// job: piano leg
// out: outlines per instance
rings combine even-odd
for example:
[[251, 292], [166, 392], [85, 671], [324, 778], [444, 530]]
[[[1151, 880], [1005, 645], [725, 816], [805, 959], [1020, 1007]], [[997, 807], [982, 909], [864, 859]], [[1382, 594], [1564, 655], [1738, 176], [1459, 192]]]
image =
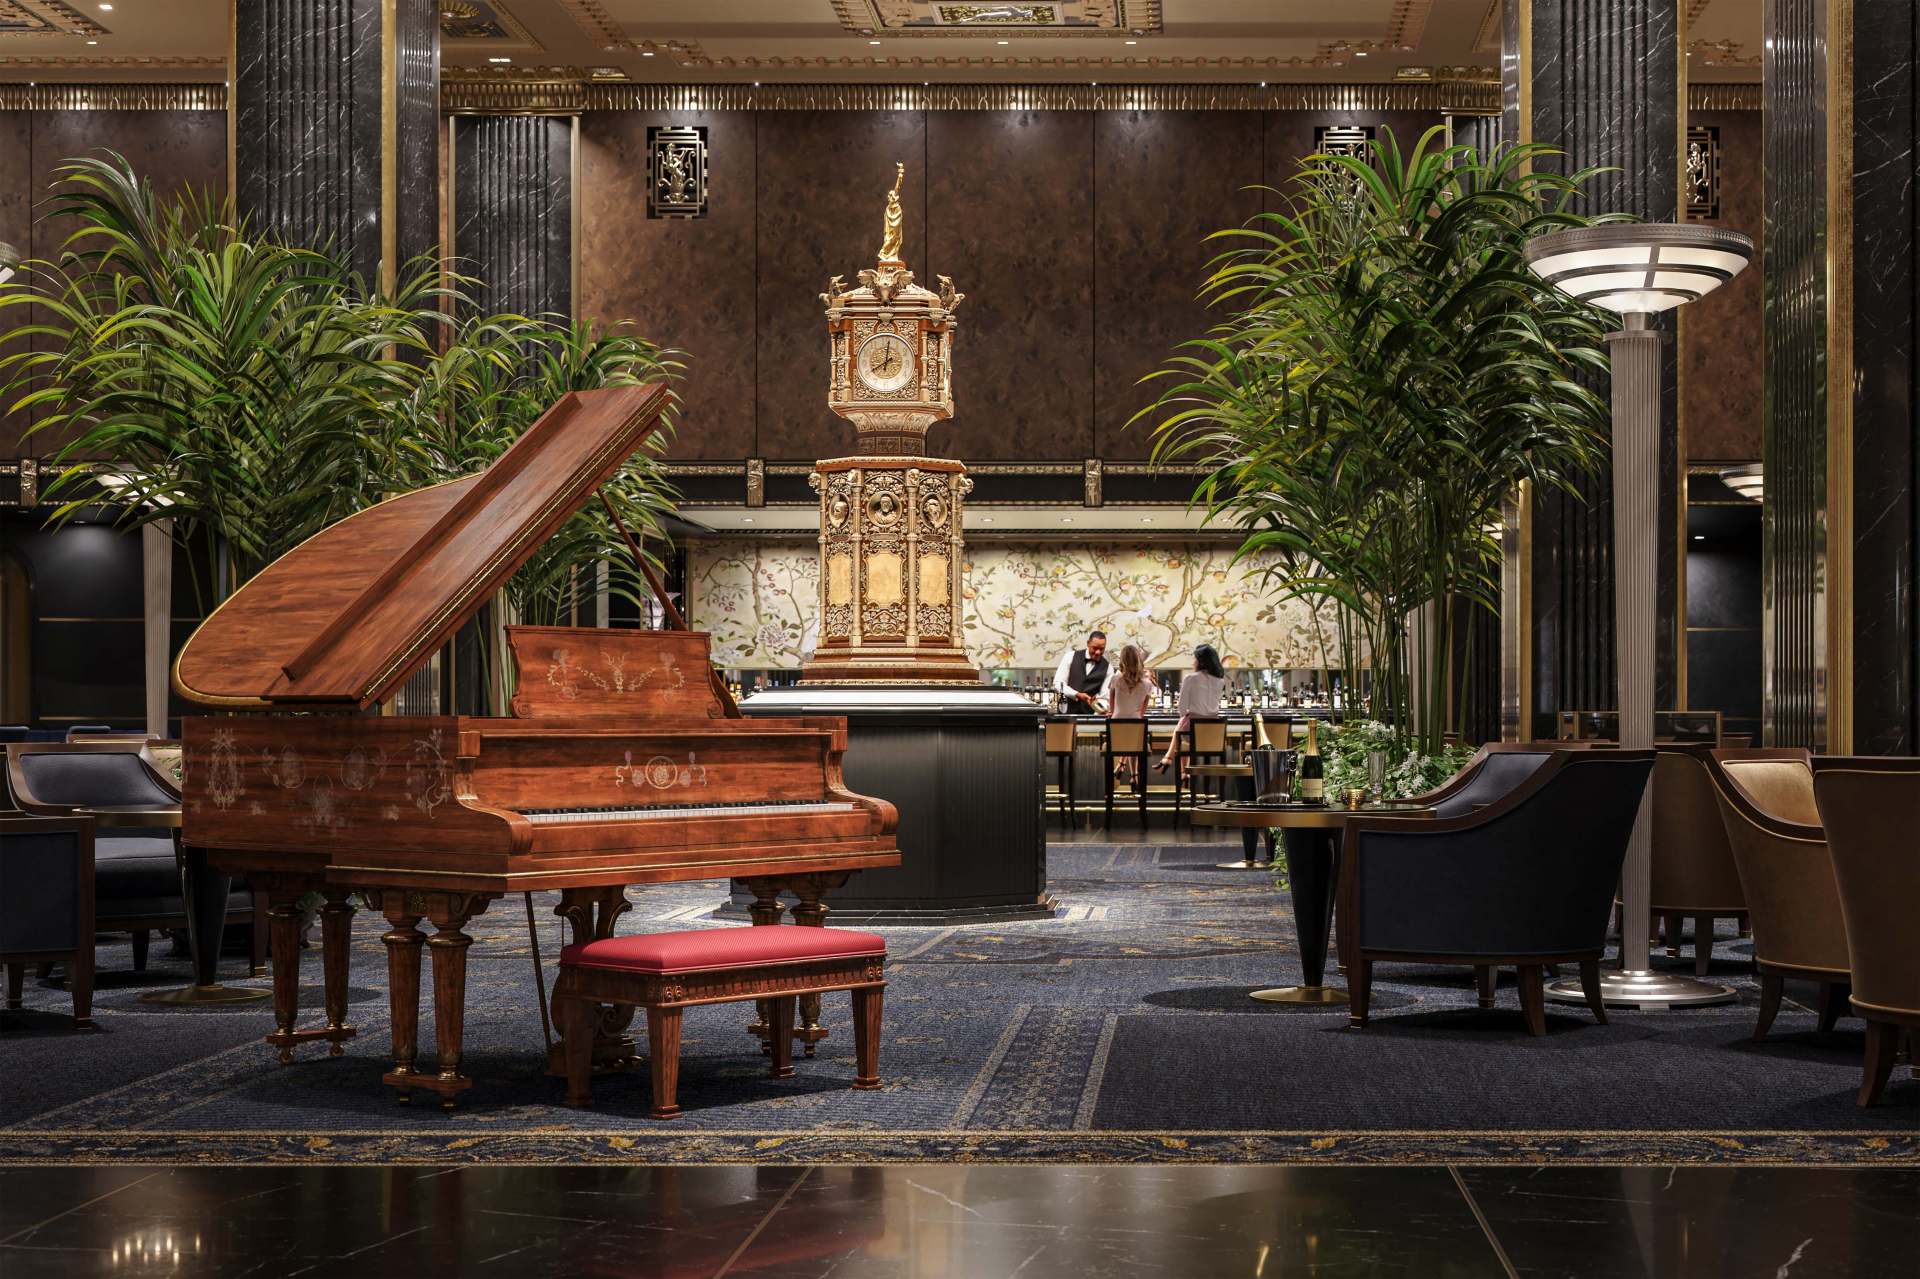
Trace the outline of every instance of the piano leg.
[[355, 910], [348, 900], [349, 891], [336, 889], [327, 891], [325, 904], [321, 912], [323, 950], [324, 1002], [327, 1021], [326, 1032], [330, 1042], [329, 1055], [342, 1056], [344, 1040], [357, 1034], [355, 1028], [346, 1023], [351, 922]]
[[[619, 917], [632, 908], [623, 886], [564, 889], [554, 912], [568, 921], [571, 943], [578, 944], [613, 937]], [[632, 1006], [597, 1005], [590, 1067], [594, 1074], [629, 1070], [637, 1063], [637, 1046], [628, 1031], [636, 1013]], [[553, 1028], [560, 1037], [549, 1049], [548, 1075], [567, 1076], [567, 1021], [562, 1015], [562, 1004], [550, 998]]]
[[[785, 909], [778, 896], [785, 885], [784, 880], [756, 877], [745, 880], [745, 884], [755, 898], [748, 908], [752, 924], [756, 926], [780, 924]], [[755, 1019], [748, 1028], [748, 1033], [761, 1040], [762, 1055], [771, 1055], [773, 1001], [762, 999], [755, 1002]]]
[[443, 1109], [453, 1110], [459, 1092], [471, 1087], [471, 1079], [460, 1074], [464, 1027], [464, 999], [467, 951], [473, 940], [460, 929], [475, 912], [455, 906], [434, 912], [431, 917], [437, 931], [427, 940], [433, 968], [436, 1041], [439, 1072], [430, 1086], [440, 1092]]
[[[830, 885], [821, 882], [833, 878], [832, 888], [843, 884], [847, 876], [843, 874], [838, 876], [811, 875], [798, 877], [792, 882], [792, 890], [799, 899], [793, 910], [794, 922], [798, 925], [824, 928], [830, 909], [821, 898]], [[803, 1054], [810, 1059], [815, 1056], [817, 1043], [827, 1037], [828, 1033], [820, 1024], [821, 997], [818, 993], [799, 996], [798, 1017], [793, 1036], [804, 1045]]]
[[[300, 981], [300, 898], [321, 886], [309, 880], [280, 878], [271, 881], [266, 889], [270, 932], [275, 1030], [266, 1037], [266, 1042], [277, 1049], [280, 1065], [291, 1064], [294, 1045], [315, 1040], [329, 1041], [331, 1055], [341, 1055], [343, 1042], [356, 1036], [356, 1029], [344, 1022], [346, 999], [347, 930], [323, 917], [323, 961], [327, 974], [327, 1026], [296, 1030]], [[350, 918], [351, 908], [343, 906]], [[335, 895], [329, 890], [329, 903]]]
[[382, 1081], [398, 1090], [395, 1098], [402, 1104], [409, 1102], [416, 1058], [421, 949], [426, 936], [418, 930], [421, 905], [407, 902], [405, 892], [384, 892], [383, 912], [392, 927], [382, 938], [387, 948], [394, 1065]]

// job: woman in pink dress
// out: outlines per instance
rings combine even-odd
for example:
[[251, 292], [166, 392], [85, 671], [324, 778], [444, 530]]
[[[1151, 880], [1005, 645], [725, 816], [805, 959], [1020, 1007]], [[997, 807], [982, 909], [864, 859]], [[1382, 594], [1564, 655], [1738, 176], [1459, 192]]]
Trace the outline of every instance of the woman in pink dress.
[[[1121, 649], [1118, 663], [1110, 673], [1102, 694], [1109, 718], [1143, 718], [1157, 691], [1151, 672], [1145, 666], [1145, 652], [1139, 645], [1129, 644]], [[1131, 759], [1121, 759], [1116, 765], [1116, 776], [1123, 779], [1132, 778], [1133, 766]]]

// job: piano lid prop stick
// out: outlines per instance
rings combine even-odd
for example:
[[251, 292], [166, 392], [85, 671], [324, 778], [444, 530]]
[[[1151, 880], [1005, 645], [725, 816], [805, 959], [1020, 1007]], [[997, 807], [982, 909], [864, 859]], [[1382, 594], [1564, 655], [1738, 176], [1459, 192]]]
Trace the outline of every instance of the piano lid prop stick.
[[[603, 491], [599, 491], [598, 496], [627, 545], [634, 560], [644, 575], [650, 588], [661, 603], [663, 611], [674, 629], [691, 630], [684, 617], [668, 597], [664, 584], [644, 554], [638, 542]], [[740, 718], [738, 706], [717, 669], [710, 666], [710, 682], [726, 716], [732, 718]]]
[[539, 1007], [545, 1044], [550, 1056], [553, 1045], [551, 1019], [545, 989], [541, 951], [537, 933], [531, 891], [523, 893], [530, 944], [532, 953]]

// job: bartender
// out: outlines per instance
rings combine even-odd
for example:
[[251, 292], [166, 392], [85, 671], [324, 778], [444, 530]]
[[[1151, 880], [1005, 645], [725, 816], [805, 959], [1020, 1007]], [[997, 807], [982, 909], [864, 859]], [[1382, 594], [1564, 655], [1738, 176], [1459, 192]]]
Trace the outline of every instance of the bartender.
[[1095, 630], [1090, 633], [1084, 648], [1069, 650], [1061, 659], [1056, 669], [1053, 686], [1057, 694], [1065, 701], [1067, 712], [1075, 714], [1098, 714], [1096, 702], [1105, 687], [1110, 667], [1104, 656], [1107, 640], [1105, 633]]

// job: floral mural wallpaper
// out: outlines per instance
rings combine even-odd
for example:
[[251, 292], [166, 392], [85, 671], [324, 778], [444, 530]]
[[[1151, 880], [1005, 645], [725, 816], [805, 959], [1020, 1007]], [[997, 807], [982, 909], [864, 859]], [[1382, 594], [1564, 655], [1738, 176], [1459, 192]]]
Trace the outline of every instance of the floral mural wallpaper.
[[[1153, 666], [1184, 666], [1195, 643], [1212, 642], [1230, 666], [1303, 669], [1336, 664], [1339, 641], [1330, 609], [1315, 615], [1303, 601], [1278, 601], [1262, 585], [1259, 559], [1235, 565], [1232, 546], [1207, 543], [988, 543], [969, 546], [966, 567], [966, 647], [980, 667], [1052, 667], [1062, 652], [1096, 628], [1106, 630], [1113, 645], [1141, 643]], [[687, 546], [691, 624], [712, 634], [714, 661], [728, 668], [798, 668], [813, 646], [818, 585], [815, 541], [697, 539]]]

